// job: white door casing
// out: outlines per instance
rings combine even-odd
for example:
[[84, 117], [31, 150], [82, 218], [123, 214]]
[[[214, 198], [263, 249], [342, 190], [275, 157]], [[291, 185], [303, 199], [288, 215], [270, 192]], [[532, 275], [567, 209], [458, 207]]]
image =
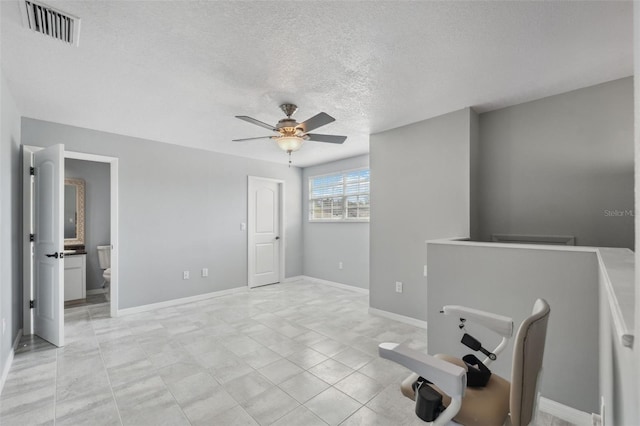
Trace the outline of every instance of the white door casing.
[[119, 308], [119, 203], [119, 161], [117, 157], [112, 157], [100, 155], [70, 151], [65, 151], [65, 158], [103, 163], [108, 163], [110, 166], [110, 229], [111, 255], [111, 278], [109, 288], [110, 317], [114, 317], [118, 316]]
[[34, 203], [35, 218], [34, 229], [35, 236], [33, 257], [34, 261], [34, 333], [53, 344], [57, 346], [64, 346], [64, 289], [63, 284], [64, 260], [62, 256], [64, 245], [63, 223], [64, 159], [64, 145], [55, 145], [34, 153], [35, 181], [34, 188], [35, 192]]
[[283, 182], [277, 180], [250, 176], [248, 182], [248, 275], [249, 287], [253, 287], [276, 283], [282, 281], [284, 255], [283, 250], [284, 246], [283, 223], [282, 217], [283, 213]]
[[[29, 335], [34, 333], [34, 309], [30, 309], [30, 301], [35, 293], [34, 261], [33, 254], [34, 245], [29, 239], [29, 234], [34, 232], [35, 225], [34, 186], [32, 178], [29, 174], [29, 169], [34, 166], [34, 153], [41, 151], [42, 147], [23, 145], [23, 227], [24, 231], [23, 258], [23, 297], [24, 301], [23, 316], [23, 334]], [[118, 158], [92, 154], [69, 151], [64, 151], [64, 157], [81, 160], [98, 162], [110, 164], [110, 180], [111, 192], [110, 196], [111, 212], [111, 270], [110, 301], [110, 314], [113, 318], [118, 315], [118, 287], [119, 279], [118, 268], [119, 264], [118, 253], [118, 225], [119, 221], [118, 194]], [[61, 327], [63, 327], [63, 316], [61, 316]]]

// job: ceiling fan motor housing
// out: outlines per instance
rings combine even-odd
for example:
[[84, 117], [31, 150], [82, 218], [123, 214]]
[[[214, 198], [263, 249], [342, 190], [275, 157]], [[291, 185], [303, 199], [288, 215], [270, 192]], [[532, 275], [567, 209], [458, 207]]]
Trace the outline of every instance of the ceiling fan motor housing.
[[277, 131], [278, 130], [282, 129], [289, 128], [295, 129], [296, 128], [298, 124], [296, 120], [289, 118], [285, 118], [280, 120], [276, 126]]
[[280, 106], [281, 110], [288, 116], [280, 120], [276, 126], [276, 130], [280, 132], [284, 136], [302, 136], [302, 132], [301, 129], [297, 129], [298, 123], [295, 119], [290, 118], [297, 110], [297, 106], [294, 104], [286, 103], [281, 105]]
[[294, 104], [287, 103], [280, 105], [280, 107], [285, 114], [289, 118], [296, 112], [298, 107]]
[[294, 136], [303, 137], [304, 133], [302, 129], [299, 127], [299, 123], [295, 120], [291, 118], [285, 118], [280, 120], [276, 126], [276, 130], [285, 136]]

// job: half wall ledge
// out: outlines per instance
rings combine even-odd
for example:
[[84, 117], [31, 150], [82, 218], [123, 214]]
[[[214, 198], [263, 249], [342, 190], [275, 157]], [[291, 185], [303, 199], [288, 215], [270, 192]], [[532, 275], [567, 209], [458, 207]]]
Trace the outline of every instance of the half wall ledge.
[[469, 246], [535, 250], [555, 250], [565, 252], [592, 252], [596, 254], [599, 262], [599, 280], [610, 308], [612, 322], [621, 345], [633, 349], [635, 332], [634, 328], [635, 308], [635, 259], [634, 252], [625, 248], [591, 247], [562, 245], [520, 244], [492, 242], [482, 242], [470, 241], [466, 239], [460, 238], [458, 239], [427, 240], [427, 244], [458, 245]]

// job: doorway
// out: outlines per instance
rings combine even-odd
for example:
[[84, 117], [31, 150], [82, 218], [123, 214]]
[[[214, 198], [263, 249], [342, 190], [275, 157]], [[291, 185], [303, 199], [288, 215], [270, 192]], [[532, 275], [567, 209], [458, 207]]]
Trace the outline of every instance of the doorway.
[[110, 165], [107, 163], [66, 158], [64, 166], [65, 185], [64, 214], [64, 240], [65, 250], [64, 295], [64, 309], [82, 306], [100, 304], [108, 311], [109, 295], [109, 276], [110, 272], [109, 257], [111, 247], [110, 236]]
[[285, 259], [284, 206], [284, 181], [267, 178], [248, 176], [248, 284], [250, 288], [265, 285], [277, 283], [283, 281], [285, 270]]
[[[23, 257], [24, 261], [23, 278], [23, 298], [24, 302], [23, 329], [25, 335], [34, 334], [34, 297], [37, 287], [36, 279], [37, 274], [34, 274], [34, 242], [32, 242], [37, 214], [37, 208], [34, 202], [35, 187], [34, 180], [30, 173], [34, 163], [34, 153], [43, 150], [45, 148], [23, 145], [23, 228], [24, 232]], [[117, 316], [118, 308], [118, 207], [118, 159], [113, 157], [68, 151], [64, 151], [64, 146], [60, 145], [58, 149], [63, 149], [63, 163], [65, 159], [82, 160], [108, 164], [109, 174], [109, 237], [111, 249], [111, 276], [107, 294], [110, 301], [109, 315], [113, 317]], [[55, 312], [56, 326], [63, 331], [64, 321], [63, 303], [54, 305]], [[62, 279], [60, 281], [55, 294], [61, 294], [64, 290]], [[61, 235], [57, 245], [62, 253], [63, 244], [62, 235]], [[64, 335], [56, 342], [52, 342], [60, 346], [64, 345]], [[61, 217], [60, 221], [61, 229], [63, 226]], [[62, 174], [59, 179], [64, 180]]]

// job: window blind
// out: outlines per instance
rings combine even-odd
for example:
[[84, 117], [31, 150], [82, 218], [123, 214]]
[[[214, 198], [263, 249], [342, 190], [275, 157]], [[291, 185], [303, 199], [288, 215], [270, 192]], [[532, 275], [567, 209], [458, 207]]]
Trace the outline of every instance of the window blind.
[[370, 169], [362, 169], [335, 174], [313, 177], [309, 177], [309, 221], [315, 221], [365, 221], [369, 220], [370, 204]]

